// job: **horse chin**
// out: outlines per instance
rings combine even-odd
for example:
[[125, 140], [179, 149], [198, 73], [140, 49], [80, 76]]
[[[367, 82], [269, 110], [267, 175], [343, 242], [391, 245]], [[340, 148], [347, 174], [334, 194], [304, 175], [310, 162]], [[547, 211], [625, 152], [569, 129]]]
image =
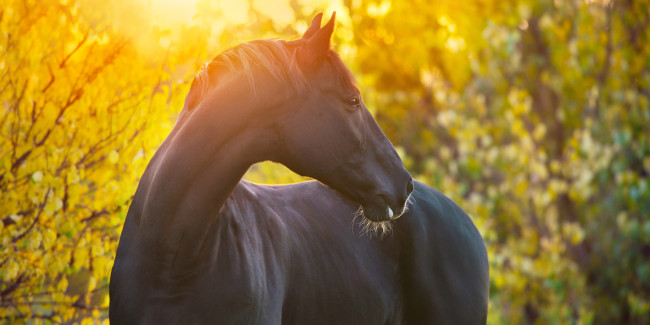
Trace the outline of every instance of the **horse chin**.
[[387, 218], [389, 214], [386, 210], [385, 215], [379, 216], [376, 213], [380, 212], [376, 209], [369, 206], [360, 205], [355, 215], [355, 223], [359, 225], [361, 229], [361, 233], [365, 234], [371, 237], [376, 236], [382, 238], [391, 232], [393, 224], [391, 219]]
[[363, 211], [363, 216], [367, 219], [372, 222], [388, 222], [397, 219], [398, 217], [391, 208], [386, 205], [375, 204], [369, 205], [371, 204], [365, 204], [360, 207]]

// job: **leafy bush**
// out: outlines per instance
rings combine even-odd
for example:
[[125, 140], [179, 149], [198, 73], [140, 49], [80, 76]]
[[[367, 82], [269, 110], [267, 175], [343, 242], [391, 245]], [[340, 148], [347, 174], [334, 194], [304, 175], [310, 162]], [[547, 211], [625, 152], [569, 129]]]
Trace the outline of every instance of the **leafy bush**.
[[[89, 322], [106, 319], [108, 278], [124, 216], [144, 167], [173, 124], [194, 73], [212, 54], [242, 41], [262, 37], [293, 38], [306, 28], [315, 10], [339, 10], [335, 46], [356, 75], [366, 103], [415, 176], [454, 198], [473, 218], [486, 240], [491, 266], [490, 323], [650, 323], [650, 14], [648, 1], [481, 1], [346, 1], [321, 8], [308, 2], [281, 2], [289, 18], [269, 17], [254, 5], [244, 9], [244, 20], [223, 24], [228, 12], [205, 0], [196, 1], [197, 16], [183, 27], [156, 26], [143, 3], [124, 1], [7, 1], [0, 12], [0, 193], [0, 319], [4, 321]], [[281, 182], [301, 180], [286, 170], [267, 164], [254, 166], [245, 177], [258, 182]]]

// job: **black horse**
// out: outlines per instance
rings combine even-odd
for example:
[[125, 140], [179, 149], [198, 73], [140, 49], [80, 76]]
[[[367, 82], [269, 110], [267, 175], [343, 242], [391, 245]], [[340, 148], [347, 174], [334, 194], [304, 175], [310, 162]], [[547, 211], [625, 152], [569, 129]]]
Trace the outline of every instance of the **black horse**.
[[[117, 324], [159, 323], [276, 324], [485, 324], [488, 304], [488, 262], [483, 240], [470, 219], [456, 204], [435, 189], [413, 181], [392, 146], [365, 107], [348, 69], [329, 47], [335, 16], [322, 28], [320, 13], [301, 39], [293, 41], [261, 40], [244, 43], [219, 55], [196, 76], [178, 121], [151, 161], [143, 175], [125, 221], [110, 281], [110, 321]], [[262, 186], [240, 180], [251, 164], [266, 160], [276, 161], [319, 181], [283, 186]], [[363, 235], [364, 229], [388, 231], [386, 236]], [[361, 225], [352, 219], [367, 220]]]

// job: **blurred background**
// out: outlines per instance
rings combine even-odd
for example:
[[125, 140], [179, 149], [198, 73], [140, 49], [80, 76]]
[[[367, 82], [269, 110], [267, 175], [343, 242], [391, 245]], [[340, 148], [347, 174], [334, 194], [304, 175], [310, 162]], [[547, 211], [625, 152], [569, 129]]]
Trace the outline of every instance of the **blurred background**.
[[[483, 234], [489, 254], [491, 273], [489, 324], [650, 324], [650, 0], [463, 0], [354, 0], [332, 1], [306, 0], [249, 1], [93, 0], [0, 0], [0, 241], [0, 323], [107, 323], [108, 279], [125, 214], [145, 166], [174, 123], [195, 72], [220, 51], [247, 40], [263, 38], [298, 39], [317, 11], [338, 12], [333, 45], [356, 77], [366, 103], [414, 176], [442, 191], [467, 211]], [[245, 178], [260, 183], [285, 183], [303, 180], [280, 165], [265, 163], [254, 165]]]

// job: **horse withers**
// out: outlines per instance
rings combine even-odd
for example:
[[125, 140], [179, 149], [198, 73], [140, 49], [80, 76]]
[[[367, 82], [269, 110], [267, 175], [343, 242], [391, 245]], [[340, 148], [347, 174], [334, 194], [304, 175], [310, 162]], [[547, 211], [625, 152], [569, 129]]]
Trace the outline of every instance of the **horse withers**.
[[[412, 180], [396, 152], [366, 108], [348, 70], [330, 46], [335, 16], [322, 28], [319, 13], [301, 39], [292, 41], [262, 40], [248, 42], [219, 54], [195, 77], [176, 125], [152, 158], [141, 179], [126, 218], [111, 276], [109, 318], [115, 324], [165, 323], [270, 324], [475, 324], [486, 323], [488, 296], [488, 262], [483, 240], [470, 219], [456, 204], [435, 189]], [[283, 186], [263, 186], [240, 180], [251, 164], [266, 160], [280, 162], [301, 175], [313, 177], [316, 181]], [[364, 230], [382, 234], [364, 236]]]

